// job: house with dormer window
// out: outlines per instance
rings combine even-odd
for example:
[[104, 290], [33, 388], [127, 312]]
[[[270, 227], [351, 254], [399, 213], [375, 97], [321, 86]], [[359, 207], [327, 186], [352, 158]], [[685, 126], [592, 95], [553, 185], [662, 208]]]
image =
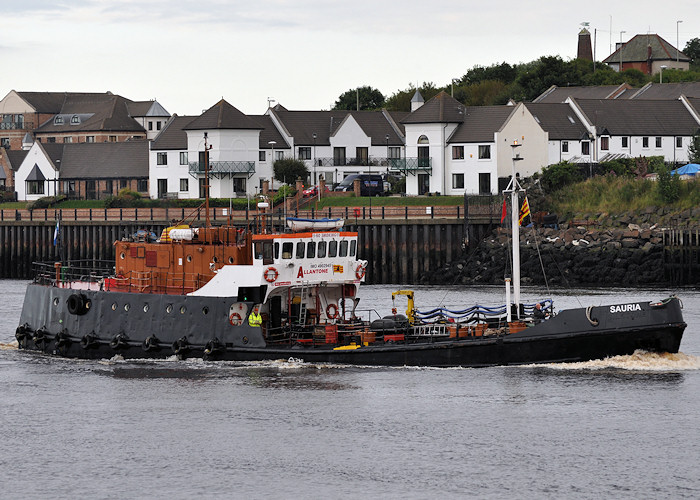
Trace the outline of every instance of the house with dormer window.
[[688, 107], [687, 100], [653, 100], [649, 99], [615, 100], [581, 99], [570, 98], [568, 102], [593, 138], [592, 162], [603, 162], [622, 157], [630, 158], [639, 157], [662, 156], [666, 162], [677, 164], [688, 163], [688, 145], [700, 128], [700, 122]]

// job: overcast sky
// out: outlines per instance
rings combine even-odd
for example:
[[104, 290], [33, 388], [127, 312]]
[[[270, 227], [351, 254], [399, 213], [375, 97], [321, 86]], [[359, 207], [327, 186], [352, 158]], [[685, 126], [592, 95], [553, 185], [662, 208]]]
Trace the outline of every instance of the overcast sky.
[[388, 97], [395, 92], [429, 80], [442, 87], [474, 66], [532, 61], [544, 55], [558, 55], [567, 60], [576, 56], [577, 36], [582, 22], [589, 22], [591, 34], [597, 29], [597, 60], [605, 59], [624, 29], [623, 41], [638, 33], [657, 33], [675, 46], [678, 19], [681, 51], [690, 38], [700, 37], [700, 2], [694, 0], [660, 2], [648, 0], [592, 0], [580, 3], [545, 0], [534, 2], [452, 0], [415, 1], [355, 0], [346, 1], [294, 0], [199, 1], [189, 0], [1, 0], [0, 47], [3, 64], [0, 74], [0, 99], [11, 90], [97, 92], [110, 91], [133, 100], [157, 99], [170, 113], [197, 115], [223, 98], [246, 114], [264, 114], [269, 97], [291, 110], [330, 109], [339, 95], [356, 86], [371, 85]]

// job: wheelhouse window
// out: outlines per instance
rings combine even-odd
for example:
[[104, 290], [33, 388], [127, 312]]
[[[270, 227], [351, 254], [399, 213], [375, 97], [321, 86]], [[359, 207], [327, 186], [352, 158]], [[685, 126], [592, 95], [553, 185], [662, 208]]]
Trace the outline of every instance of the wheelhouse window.
[[282, 246], [282, 258], [285, 259], [292, 259], [293, 243], [291, 242], [284, 242]]
[[346, 257], [348, 253], [348, 241], [346, 240], [341, 240], [339, 246], [339, 251], [338, 256], [341, 257]]
[[301, 259], [303, 259], [305, 254], [305, 246], [304, 242], [298, 242], [296, 246], [296, 258]]
[[452, 159], [464, 159], [464, 146], [452, 146]]
[[490, 145], [479, 145], [478, 150], [478, 158], [481, 159], [490, 159], [491, 157], [491, 152]]
[[317, 251], [318, 249], [317, 256], [319, 258], [325, 258], [326, 256], [326, 247], [327, 245], [326, 241], [319, 241], [318, 244]]
[[273, 264], [273, 246], [272, 242], [268, 241], [257, 241], [254, 246], [255, 252], [255, 259], [258, 260], [262, 259], [264, 264]]
[[349, 256], [351, 257], [355, 256], [356, 248], [357, 244], [356, 240], [351, 240], [350, 245], [350, 251]]
[[307, 258], [313, 258], [315, 257], [316, 249], [316, 242], [311, 241], [307, 243], [307, 247], [306, 252]]
[[331, 240], [328, 245], [328, 257], [332, 258], [337, 256], [338, 244], [337, 240]]

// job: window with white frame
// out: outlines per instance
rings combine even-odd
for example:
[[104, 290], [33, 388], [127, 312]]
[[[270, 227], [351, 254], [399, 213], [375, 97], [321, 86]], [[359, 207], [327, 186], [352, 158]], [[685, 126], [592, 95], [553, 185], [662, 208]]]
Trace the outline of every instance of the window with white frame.
[[590, 154], [590, 142], [588, 141], [582, 141], [581, 144], [581, 154], [585, 156], [591, 155]]
[[146, 179], [141, 179], [137, 180], [137, 191], [140, 192], [147, 192], [148, 190], [148, 180]]
[[402, 158], [401, 157], [401, 148], [399, 147], [390, 146], [389, 149], [389, 158], [394, 159]]
[[161, 130], [162, 121], [161, 123], [161, 121], [157, 121], [156, 124], [156, 128], [158, 131]]
[[276, 160], [280, 160], [284, 159], [284, 152], [282, 151], [275, 151], [275, 157]]
[[117, 136], [115, 135], [111, 135], [108, 137], [108, 141], [111, 142], [117, 142]]
[[649, 148], [649, 137], [642, 137], [642, 147], [645, 148]]
[[73, 115], [71, 118], [70, 122], [72, 125], [76, 125], [80, 123], [80, 120], [78, 116], [77, 115]]
[[676, 148], [682, 148], [683, 146], [683, 139], [680, 135], [675, 138]]
[[622, 137], [621, 138], [621, 147], [624, 148], [628, 148], [628, 137], [624, 136]]
[[54, 125], [61, 125], [64, 123], [63, 119], [64, 118], [60, 116], [56, 116], [54, 119]]
[[464, 146], [452, 146], [452, 159], [464, 159]]
[[662, 146], [662, 137], [657, 136], [656, 138], [655, 136], [655, 147], [657, 148], [661, 148]]
[[167, 165], [167, 153], [163, 152], [158, 152], [157, 155], [157, 165]]
[[605, 151], [609, 150], [609, 138], [608, 136], [604, 136], [600, 138], [600, 140], [601, 150]]
[[71, 136], [67, 136], [69, 137], [64, 137], [63, 140], [64, 143], [72, 143], [73, 141]]
[[187, 165], [188, 163], [188, 152], [180, 152], [179, 156], [180, 158], [180, 165]]
[[464, 174], [462, 173], [456, 173], [452, 174], [452, 188], [455, 189], [463, 189], [464, 187]]
[[189, 179], [187, 178], [180, 178], [179, 183], [179, 188], [180, 192], [187, 192], [189, 189]]
[[569, 145], [568, 141], [562, 141], [561, 145], [562, 147], [562, 152], [564, 153], [568, 153], [569, 149]]
[[479, 145], [478, 148], [478, 158], [481, 159], [490, 159], [491, 157], [491, 152], [490, 145]]
[[153, 123], [154, 122], [150, 121], [148, 123], [148, 130], [151, 131], [153, 130]]
[[84, 142], [90, 143], [94, 143], [95, 141], [95, 136], [86, 136], [86, 141]]
[[298, 159], [301, 160], [310, 160], [311, 158], [311, 147], [299, 147], [298, 150]]

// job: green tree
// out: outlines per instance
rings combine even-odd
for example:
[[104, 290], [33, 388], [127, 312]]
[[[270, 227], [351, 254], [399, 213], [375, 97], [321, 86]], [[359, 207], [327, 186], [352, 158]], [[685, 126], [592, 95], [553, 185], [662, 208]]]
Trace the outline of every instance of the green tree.
[[665, 166], [658, 172], [657, 181], [657, 188], [659, 196], [664, 203], [670, 204], [676, 202], [680, 197], [680, 180], [678, 175], [671, 175], [669, 169]]
[[292, 158], [287, 158], [285, 159], [279, 159], [274, 162], [273, 167], [274, 178], [282, 182], [292, 184], [299, 178], [306, 181], [309, 174], [308, 169], [303, 161]]
[[385, 103], [385, 96], [378, 90], [369, 86], [364, 86], [355, 89], [351, 89], [340, 95], [333, 108], [335, 110], [354, 110], [358, 109], [358, 99], [359, 101], [359, 110], [377, 110], [382, 108]]
[[700, 134], [696, 133], [692, 138], [690, 143], [688, 147], [688, 155], [690, 163], [696, 163], [696, 164], [700, 163]]
[[691, 59], [691, 64], [696, 64], [700, 63], [700, 38], [694, 38], [689, 40], [686, 44], [685, 48], [683, 49], [683, 53]]
[[[394, 111], [411, 111], [411, 100], [415, 94], [416, 88], [410, 83], [408, 88], [404, 90], [398, 90], [386, 100], [385, 106], [387, 110]], [[431, 82], [423, 82], [423, 83], [419, 90], [424, 100], [427, 101], [436, 95], [440, 90]]]

